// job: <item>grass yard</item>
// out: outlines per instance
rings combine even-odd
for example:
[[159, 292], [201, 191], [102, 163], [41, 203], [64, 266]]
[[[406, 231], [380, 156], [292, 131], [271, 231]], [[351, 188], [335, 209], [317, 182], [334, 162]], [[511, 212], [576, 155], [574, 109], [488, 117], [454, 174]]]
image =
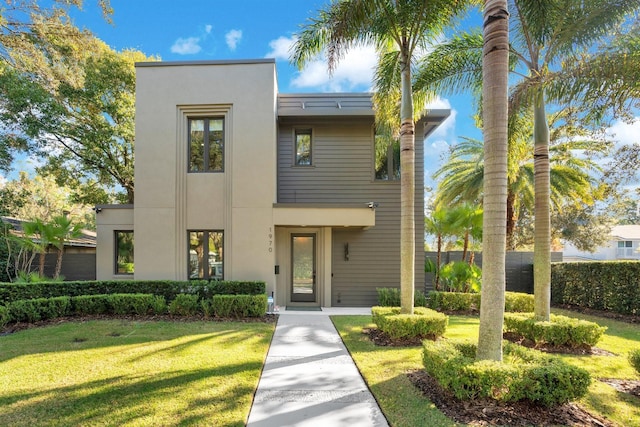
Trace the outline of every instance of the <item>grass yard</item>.
[[[334, 316], [332, 319], [363, 376], [377, 399], [386, 417], [394, 427], [424, 425], [435, 426], [454, 426], [458, 425], [445, 416], [411, 384], [405, 373], [410, 370], [422, 369], [421, 358], [421, 347], [402, 348], [374, 346], [362, 332], [363, 328], [374, 327], [369, 316]], [[615, 391], [612, 387], [596, 380], [601, 377], [614, 378], [639, 379], [637, 375], [627, 361], [628, 351], [633, 348], [640, 348], [640, 326], [558, 310], [553, 311], [557, 314], [562, 314], [594, 321], [609, 328], [597, 347], [616, 354], [616, 356], [589, 356], [558, 355], [573, 364], [584, 367], [591, 373], [593, 381], [588, 394], [579, 402], [588, 410], [606, 417], [621, 426], [628, 427], [640, 427], [640, 399], [627, 394]], [[451, 315], [445, 338], [466, 338], [477, 341], [479, 318]]]
[[141, 322], [122, 320], [72, 322], [25, 330], [0, 338], [0, 426], [166, 426], [170, 425], [243, 426], [246, 422], [275, 325], [266, 323], [218, 322]]

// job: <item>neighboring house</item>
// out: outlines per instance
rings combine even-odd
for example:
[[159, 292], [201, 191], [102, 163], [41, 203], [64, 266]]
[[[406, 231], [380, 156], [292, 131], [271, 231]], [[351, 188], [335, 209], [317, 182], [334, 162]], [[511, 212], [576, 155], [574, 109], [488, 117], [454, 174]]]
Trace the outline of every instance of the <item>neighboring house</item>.
[[[389, 158], [376, 162], [374, 116], [370, 94], [278, 94], [274, 59], [239, 61], [163, 62], [137, 64], [136, 121], [135, 205], [105, 205], [96, 207], [98, 236], [97, 277], [101, 281], [121, 278], [185, 280], [191, 278], [264, 281], [278, 306], [370, 306], [377, 302], [376, 287], [400, 286], [400, 187], [393, 148], [387, 152]], [[424, 138], [448, 116], [449, 110], [432, 110], [417, 123], [415, 208], [416, 226], [415, 288], [424, 289], [423, 213], [424, 197]], [[135, 260], [133, 264], [133, 241], [135, 240]]]
[[575, 261], [612, 260], [640, 260], [640, 225], [620, 225], [612, 227], [610, 235], [611, 237], [607, 244], [598, 248], [592, 253], [580, 251], [569, 243], [565, 243], [563, 251], [563, 259], [568, 262]]
[[[78, 237], [70, 238], [65, 241], [65, 254], [78, 253], [83, 253], [94, 254], [96, 251], [96, 232], [83, 229]], [[24, 234], [22, 224], [28, 221], [16, 218], [1, 216], [0, 220], [6, 224], [11, 225], [10, 233], [20, 237], [24, 237]], [[38, 241], [38, 239], [34, 239], [34, 241]]]

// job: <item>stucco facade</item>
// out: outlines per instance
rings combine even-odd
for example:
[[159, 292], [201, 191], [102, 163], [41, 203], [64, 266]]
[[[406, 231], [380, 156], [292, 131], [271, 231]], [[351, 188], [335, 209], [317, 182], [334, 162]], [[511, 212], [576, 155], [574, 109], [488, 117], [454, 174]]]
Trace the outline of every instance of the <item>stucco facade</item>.
[[[133, 206], [97, 206], [98, 251], [97, 276], [99, 280], [126, 278], [184, 280], [197, 277], [232, 280], [264, 280], [277, 305], [352, 306], [375, 304], [375, 287], [399, 285], [399, 180], [379, 181], [374, 175], [374, 117], [370, 94], [279, 95], [274, 60], [137, 63], [135, 201]], [[416, 177], [416, 288], [423, 288], [423, 145], [419, 141], [447, 117], [448, 111], [432, 111], [417, 124]], [[133, 274], [117, 274], [118, 244], [113, 242], [116, 231], [132, 230], [135, 238], [135, 268]]]

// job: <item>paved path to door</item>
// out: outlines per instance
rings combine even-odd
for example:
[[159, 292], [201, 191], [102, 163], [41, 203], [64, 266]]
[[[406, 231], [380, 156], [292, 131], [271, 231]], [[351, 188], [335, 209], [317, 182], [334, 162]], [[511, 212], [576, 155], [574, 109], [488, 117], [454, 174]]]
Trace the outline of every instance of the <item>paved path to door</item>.
[[248, 420], [248, 427], [311, 426], [339, 427], [344, 426], [354, 427], [389, 426], [380, 409], [361, 376], [330, 319], [328, 314], [370, 314], [370, 310], [352, 309], [348, 311], [336, 309], [320, 312], [302, 312], [282, 311], [280, 315]]

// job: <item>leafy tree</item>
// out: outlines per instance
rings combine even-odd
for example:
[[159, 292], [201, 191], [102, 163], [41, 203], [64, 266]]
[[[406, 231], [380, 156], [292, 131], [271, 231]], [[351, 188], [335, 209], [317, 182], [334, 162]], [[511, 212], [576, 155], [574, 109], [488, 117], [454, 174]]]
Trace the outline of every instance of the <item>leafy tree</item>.
[[[588, 93], [592, 85], [602, 86], [602, 82], [588, 77], [581, 66], [597, 46], [640, 7], [640, 0], [607, 0], [586, 2], [581, 0], [552, 0], [544, 2], [534, 2], [522, 0], [509, 0], [513, 28], [510, 48], [512, 68], [517, 79], [511, 89], [509, 111], [517, 112], [526, 107], [533, 112], [534, 135], [535, 225], [534, 265], [534, 291], [536, 295], [535, 314], [539, 320], [548, 320], [550, 312], [550, 250], [551, 244], [550, 211], [549, 130], [546, 111], [547, 103], [566, 101], [569, 94]], [[477, 74], [479, 62], [482, 56], [478, 48], [477, 37], [472, 34], [468, 37], [460, 36], [433, 55], [429, 55], [417, 78], [419, 85], [456, 91], [477, 88], [480, 80]]]
[[[84, 0], [53, 0], [45, 3], [37, 0], [12, 0], [4, 4], [0, 10], [0, 75], [8, 69], [16, 69], [40, 76], [42, 83], [49, 87], [55, 86], [57, 81], [72, 78], [79, 73], [62, 73], [49, 66], [50, 61], [39, 40], [46, 36], [50, 39], [65, 40], [81, 45], [90, 35], [87, 31], [80, 30], [71, 24], [69, 13], [72, 8], [81, 8]], [[9, 171], [15, 150], [23, 150], [27, 148], [24, 139], [0, 139], [0, 170]], [[57, 52], [54, 56], [53, 64], [65, 64], [68, 57], [80, 54], [84, 49], [79, 48]], [[109, 21], [112, 10], [108, 0], [97, 0], [105, 18]]]
[[[610, 143], [586, 129], [579, 127], [572, 121], [567, 109], [550, 115], [551, 133], [551, 143], [550, 147], [551, 159], [551, 204], [555, 212], [561, 212], [564, 206], [584, 205], [591, 206], [600, 196], [598, 183], [591, 173], [601, 171], [596, 159], [609, 152]], [[508, 172], [507, 217], [506, 221], [507, 249], [514, 250], [523, 242], [517, 227], [523, 216], [532, 217], [534, 206], [534, 167], [532, 121], [530, 116], [522, 114], [509, 121]], [[481, 203], [484, 178], [484, 147], [482, 141], [463, 137], [461, 142], [452, 148], [447, 162], [433, 174], [439, 180], [436, 201], [437, 205], [449, 205], [465, 201], [469, 203]], [[582, 234], [572, 234], [572, 238], [587, 237]]]
[[484, 184], [483, 245], [483, 266], [481, 298], [479, 337], [476, 356], [478, 360], [502, 361], [502, 336], [506, 280], [505, 276], [506, 208], [507, 186], [508, 106], [507, 97], [508, 93], [509, 53], [509, 12], [506, 0], [485, 0], [483, 14], [483, 53], [482, 58], [483, 83], [482, 87], [485, 159]]
[[83, 228], [95, 229], [95, 215], [91, 206], [74, 203], [72, 197], [72, 192], [68, 187], [58, 186], [52, 177], [43, 177], [37, 174], [32, 180], [25, 171], [21, 171], [17, 180], [8, 181], [3, 188], [0, 188], [0, 197], [2, 201], [2, 215], [24, 220], [32, 220], [39, 218], [47, 222], [66, 211], [74, 222], [81, 224]]
[[[99, 40], [94, 40], [84, 55], [76, 64], [80, 71], [76, 82], [60, 81], [55, 89], [49, 88], [31, 74], [8, 68], [0, 76], [0, 118], [6, 125], [0, 133], [0, 138], [7, 145], [16, 144], [12, 141], [22, 141], [44, 160], [44, 166], [38, 168], [39, 173], [55, 175], [57, 182], [75, 189], [77, 200], [90, 204], [109, 202], [112, 198], [105, 188], [120, 187], [124, 193], [117, 197], [120, 201], [132, 203], [134, 198], [133, 169], [134, 131], [135, 62], [149, 60], [145, 55], [135, 51], [114, 52]], [[50, 68], [58, 67], [51, 58]]]
[[413, 313], [415, 266], [415, 226], [414, 207], [415, 179], [415, 130], [411, 64], [418, 49], [425, 48], [428, 41], [433, 40], [452, 19], [466, 9], [468, 1], [437, 0], [427, 2], [420, 0], [344, 0], [333, 2], [323, 8], [303, 27], [292, 53], [292, 61], [300, 67], [326, 49], [329, 71], [334, 70], [338, 62], [347, 50], [354, 46], [368, 43], [375, 44], [381, 62], [394, 65], [388, 67], [400, 81], [400, 126], [401, 220], [401, 312]]

